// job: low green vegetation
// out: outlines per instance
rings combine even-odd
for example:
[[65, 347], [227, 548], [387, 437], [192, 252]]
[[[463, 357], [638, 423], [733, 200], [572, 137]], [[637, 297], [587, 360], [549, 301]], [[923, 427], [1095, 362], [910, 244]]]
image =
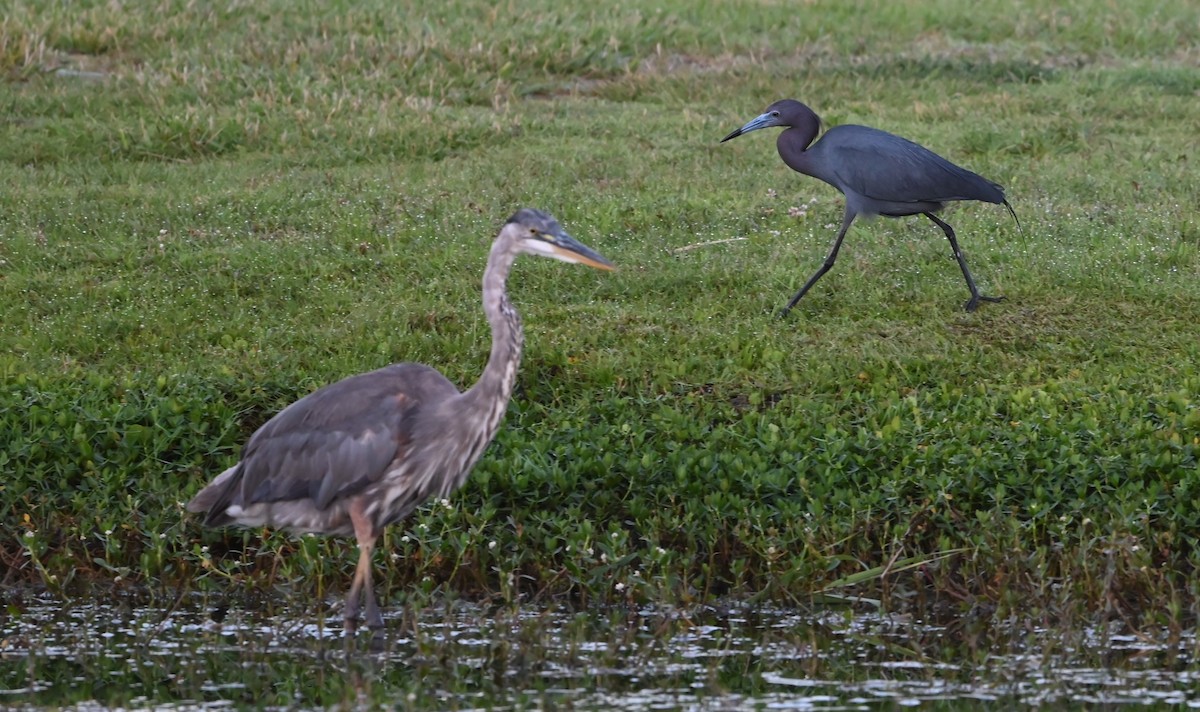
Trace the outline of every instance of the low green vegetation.
[[[344, 542], [258, 531], [205, 531], [181, 506], [208, 479], [232, 463], [249, 434], [287, 403], [330, 381], [399, 360], [429, 363], [465, 387], [480, 373], [490, 339], [477, 294], [488, 243], [503, 219], [521, 205], [543, 208], [621, 267], [612, 275], [531, 258], [517, 264], [509, 288], [526, 322], [527, 352], [505, 426], [463, 491], [388, 532], [379, 588], [395, 597], [425, 593], [691, 603], [720, 596], [805, 602], [819, 595], [862, 596], [897, 606], [1040, 618], [1120, 616], [1135, 624], [1184, 624], [1200, 612], [1200, 366], [1200, 236], [1196, 104], [1200, 89], [1200, 6], [1184, 0], [1034, 2], [758, 3], [442, 3], [421, 12], [391, 3], [17, 3], [0, 18], [0, 465], [0, 578], [69, 594], [81, 587], [137, 586], [156, 591], [344, 588], [355, 561]], [[853, 228], [836, 266], [784, 321], [773, 315], [822, 260], [842, 213], [840, 194], [781, 165], [767, 131], [723, 145], [717, 141], [778, 97], [807, 101], [830, 124], [867, 123], [910, 137], [1006, 186], [1024, 232], [997, 205], [958, 205], [948, 212], [982, 290], [1009, 298], [964, 314], [965, 285], [940, 231], [922, 219], [864, 221]]]

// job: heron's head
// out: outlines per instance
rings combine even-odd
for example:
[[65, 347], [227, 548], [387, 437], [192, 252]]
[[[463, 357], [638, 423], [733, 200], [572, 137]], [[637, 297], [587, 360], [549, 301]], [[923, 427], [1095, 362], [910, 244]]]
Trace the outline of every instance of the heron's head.
[[791, 99], [785, 99], [776, 102], [769, 106], [764, 112], [723, 138], [721, 142], [727, 141], [749, 132], [770, 127], [792, 127], [810, 123], [819, 126], [820, 120], [810, 108], [798, 101]]
[[511, 234], [518, 252], [546, 256], [567, 262], [583, 264], [597, 269], [614, 270], [613, 264], [595, 251], [571, 237], [552, 216], [542, 211], [530, 208], [522, 208], [512, 215], [503, 230]]

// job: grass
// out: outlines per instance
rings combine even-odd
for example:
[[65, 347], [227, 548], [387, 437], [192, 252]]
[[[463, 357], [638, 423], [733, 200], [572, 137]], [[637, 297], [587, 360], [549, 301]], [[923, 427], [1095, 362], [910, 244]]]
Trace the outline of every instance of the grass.
[[[491, 235], [517, 206], [541, 206], [622, 268], [611, 276], [529, 258], [517, 265], [510, 289], [527, 325], [527, 354], [504, 428], [461, 493], [389, 532], [383, 585], [395, 596], [447, 590], [471, 596], [568, 596], [580, 602], [709, 600], [717, 596], [804, 602], [825, 591], [876, 598], [896, 607], [934, 605], [1048, 620], [1123, 616], [1135, 625], [1193, 621], [1200, 602], [1196, 588], [1200, 441], [1200, 223], [1196, 222], [1195, 119], [1200, 10], [1183, 0], [974, 6], [934, 0], [897, 3], [527, 4], [444, 3], [421, 14], [389, 3], [318, 4], [18, 3], [0, 22], [4, 120], [0, 125], [0, 467], [0, 552], [7, 582], [37, 583], [69, 595], [80, 586], [202, 587], [344, 586], [353, 560], [341, 543], [253, 531], [203, 531], [180, 503], [232, 461], [251, 432], [284, 405], [325, 383], [397, 360], [428, 362], [465, 387], [480, 373], [490, 336], [478, 305], [478, 281]], [[855, 225], [836, 266], [783, 322], [773, 314], [820, 263], [842, 212], [837, 191], [783, 167], [765, 131], [722, 146], [719, 138], [785, 95], [808, 101], [829, 124], [864, 122], [910, 137], [1005, 185], [1026, 230], [1022, 236], [1002, 209], [974, 203], [948, 210], [981, 289], [1009, 299], [965, 315], [966, 289], [941, 234], [924, 220], [883, 220]]]

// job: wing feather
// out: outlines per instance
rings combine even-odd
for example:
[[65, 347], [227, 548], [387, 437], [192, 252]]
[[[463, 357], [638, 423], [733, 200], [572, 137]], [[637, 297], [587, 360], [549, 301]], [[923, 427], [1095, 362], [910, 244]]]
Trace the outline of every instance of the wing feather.
[[825, 163], [846, 187], [872, 200], [899, 203], [928, 202], [945, 202], [959, 200], [978, 200], [999, 203], [1004, 197], [1001, 187], [975, 173], [954, 164], [919, 144], [883, 131], [859, 126], [842, 126], [830, 130], [818, 143], [828, 155]]
[[255, 432], [245, 447], [241, 461], [231, 478], [209, 485], [223, 488], [209, 509], [209, 520], [219, 522], [230, 505], [243, 507], [292, 500], [309, 500], [318, 511], [326, 508], [336, 499], [354, 495], [382, 478], [406, 452], [412, 443], [411, 433], [423, 410], [459, 393], [456, 387], [435, 370], [419, 364], [398, 364], [330, 384], [289, 405]]

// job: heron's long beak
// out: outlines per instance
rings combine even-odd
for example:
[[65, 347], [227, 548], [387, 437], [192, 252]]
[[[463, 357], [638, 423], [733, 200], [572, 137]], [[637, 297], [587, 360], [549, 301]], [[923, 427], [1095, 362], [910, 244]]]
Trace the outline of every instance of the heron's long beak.
[[614, 270], [615, 266], [611, 262], [595, 251], [579, 242], [564, 232], [553, 235], [553, 239], [546, 243], [550, 248], [552, 256], [563, 261], [582, 264], [595, 268], [608, 271]]
[[744, 134], [756, 130], [766, 128], [771, 125], [773, 117], [770, 112], [762, 114], [731, 133], [720, 141], [725, 142]]

